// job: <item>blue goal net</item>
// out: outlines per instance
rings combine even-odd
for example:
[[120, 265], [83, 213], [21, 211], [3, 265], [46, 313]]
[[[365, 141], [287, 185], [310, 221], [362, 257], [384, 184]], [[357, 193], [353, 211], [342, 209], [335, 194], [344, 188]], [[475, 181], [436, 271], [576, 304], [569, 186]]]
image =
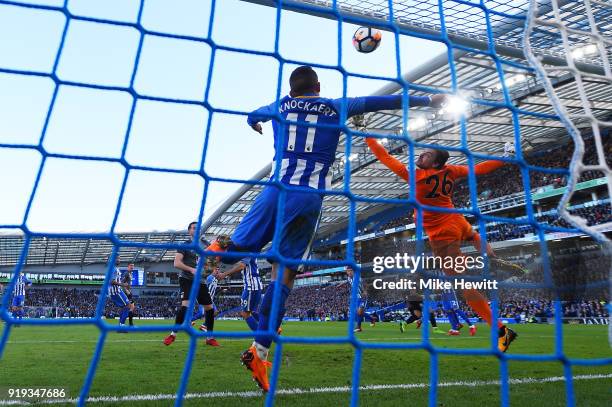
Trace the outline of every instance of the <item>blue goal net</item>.
[[[342, 344], [354, 347], [350, 388], [350, 406], [359, 406], [365, 350], [404, 350], [429, 354], [429, 366], [423, 367], [430, 406], [438, 405], [440, 359], [449, 356], [495, 357], [499, 366], [499, 398], [503, 406], [510, 405], [510, 361], [553, 362], [562, 366], [566, 405], [576, 405], [573, 370], [577, 366], [611, 366], [612, 358], [578, 359], [564, 354], [564, 307], [560, 297], [579, 286], [582, 294], [609, 292], [609, 267], [577, 282], [557, 279], [550, 244], [568, 237], [588, 239], [596, 248], [600, 264], [610, 264], [610, 246], [606, 238], [612, 180], [609, 162], [612, 88], [610, 65], [612, 10], [608, 1], [529, 1], [253, 0], [243, 2], [274, 10], [273, 49], [265, 50], [227, 45], [215, 40], [215, 30], [233, 19], [220, 20], [219, 1], [164, 6], [148, 1], [105, 2], [63, 1], [0, 1], [0, 82], [12, 90], [0, 96], [0, 105], [12, 114], [5, 122], [42, 122], [19, 131], [0, 125], [0, 158], [29, 152], [37, 156], [27, 195], [15, 216], [0, 216], [0, 271], [9, 270], [0, 312], [4, 325], [0, 343], [0, 363], [16, 325], [32, 326], [89, 325], [99, 328], [99, 337], [79, 394], [66, 402], [87, 403], [108, 335], [122, 329], [140, 332], [167, 332], [169, 324], [124, 328], [104, 320], [107, 293], [117, 260], [128, 249], [161, 261], [178, 249], [195, 250], [202, 259], [213, 255], [202, 241], [233, 232], [265, 185], [279, 188], [279, 213], [284, 208], [286, 191], [305, 190], [279, 182], [280, 160], [248, 179], [214, 175], [224, 171], [210, 169], [210, 145], [226, 135], [214, 122], [219, 115], [238, 117], [246, 123], [246, 115], [263, 101], [224, 106], [211, 96], [217, 60], [240, 54], [275, 61], [276, 81], [253, 72], [254, 81], [274, 86], [277, 101], [284, 96], [287, 68], [302, 64], [338, 75], [343, 99], [348, 97], [350, 80], [368, 80], [385, 84], [373, 94], [404, 94], [402, 110], [366, 114], [343, 124], [339, 147], [329, 174], [331, 188], [318, 190], [326, 197], [312, 249], [343, 245], [341, 257], [285, 258], [279, 253], [281, 222], [277, 222], [271, 246], [264, 252], [247, 254], [260, 259], [272, 259], [280, 265], [308, 270], [352, 267], [357, 282], [372, 276], [372, 261], [359, 247], [364, 240], [384, 236], [389, 228], [411, 234], [402, 251], [418, 257], [430, 252], [422, 222], [402, 217], [415, 210], [418, 218], [426, 211], [461, 214], [470, 218], [484, 242], [516, 239], [539, 253], [538, 276], [535, 280], [508, 277], [501, 284], [502, 290], [541, 290], [553, 293], [554, 352], [546, 354], [501, 353], [495, 328], [488, 348], [457, 348], [436, 346], [427, 328], [417, 343], [364, 341], [353, 331], [359, 300], [359, 283], [352, 285], [346, 335], [339, 337], [295, 337], [277, 334], [272, 327], [266, 333], [273, 338], [273, 363], [265, 405], [272, 406], [283, 390], [279, 383], [287, 344]], [[47, 258], [61, 256], [60, 242], [80, 241], [66, 246], [84, 262], [95, 244], [104, 258], [106, 272], [93, 318], [17, 318], [12, 311], [13, 291], [29, 266], [47, 266]], [[130, 182], [147, 174], [192, 177], [200, 182], [196, 235], [203, 238], [185, 246], [174, 233], [156, 240], [136, 238], [119, 230]], [[49, 232], [34, 225], [40, 218], [35, 201], [54, 192], [58, 197], [50, 205], [62, 206], [77, 186], [42, 183], [49, 167], [87, 161], [94, 177], [98, 168], [119, 180], [112, 195], [117, 197], [103, 232], [78, 233], [78, 224], [67, 230]], [[429, 148], [443, 149], [450, 154], [449, 164], [467, 165], [469, 172], [455, 209], [431, 207], [416, 201], [416, 152]], [[328, 41], [337, 51], [337, 62], [330, 64], [288, 57], [281, 51], [287, 13], [298, 13], [337, 23], [337, 35]], [[167, 126], [168, 137], [179, 139], [184, 126], [200, 132], [199, 142], [183, 150], [198, 165], [191, 169], [162, 159], [132, 160], [134, 146], [164, 141], [141, 136], [156, 126]], [[395, 74], [390, 76], [353, 72], [343, 64], [348, 54], [356, 53], [349, 39], [355, 25], [380, 29], [391, 60], [380, 61], [373, 52], [371, 64], [387, 64]], [[74, 127], [70, 112], [57, 101], [67, 97], [97, 109], [105, 103], [121, 106], [121, 114], [96, 118], [98, 129]], [[183, 405], [199, 341], [208, 335], [190, 328], [191, 306], [182, 326], [174, 327], [189, 336], [189, 346], [174, 402]], [[365, 136], [375, 138], [407, 166], [410, 180], [407, 185], [390, 176], [366, 147]], [[444, 52], [405, 73], [405, 37], [437, 44]], [[513, 173], [483, 192], [475, 171], [477, 163], [492, 158], [513, 166]], [[447, 94], [451, 102], [440, 109], [407, 106], [408, 95]], [[147, 22], [151, 12], [174, 19], [173, 8], [182, 9], [177, 18], [202, 23], [199, 30], [181, 30], [158, 19], [156, 23]], [[592, 203], [572, 202], [574, 191], [607, 184], [607, 196], [594, 197]], [[573, 143], [569, 161], [546, 162], [558, 140]], [[218, 183], [241, 186], [228, 201], [218, 203], [209, 190]], [[95, 148], [95, 137], [110, 137], [110, 132], [118, 133], [114, 150], [100, 153]], [[62, 141], [69, 145], [83, 144], [83, 149], [57, 149], [50, 134], [81, 134]], [[40, 90], [21, 100], [18, 92], [25, 81], [41, 81]], [[216, 337], [244, 339], [246, 345], [253, 332], [215, 331]], [[472, 276], [474, 282], [493, 277], [493, 263], [487, 262], [481, 274]], [[555, 195], [560, 202], [557, 208], [543, 211], [540, 203]], [[509, 206], [523, 208], [515, 217], [500, 216], [496, 213]], [[270, 315], [278, 315], [283, 305], [276, 289]], [[138, 113], [150, 108], [148, 118], [161, 117], [159, 124], [144, 123]], [[424, 289], [424, 315], [437, 305]], [[490, 299], [494, 318], [499, 314], [501, 305], [494, 291]], [[83, 221], [95, 217], [99, 207], [74, 217]], [[516, 147], [515, 155], [503, 156], [506, 142]], [[59, 241], [55, 254], [47, 253], [48, 241]], [[166, 52], [158, 55], [146, 49], [154, 43]], [[167, 111], [173, 111], [175, 123], [162, 123]], [[205, 261], [199, 261], [195, 279], [205, 272]], [[111, 56], [126, 61], [121, 67], [108, 61]], [[228, 167], [236, 159], [227, 149]], [[39, 25], [52, 28], [37, 35]], [[177, 75], [193, 81], [173, 81]], [[241, 81], [231, 92], [248, 85]], [[384, 226], [403, 219], [403, 225]]]

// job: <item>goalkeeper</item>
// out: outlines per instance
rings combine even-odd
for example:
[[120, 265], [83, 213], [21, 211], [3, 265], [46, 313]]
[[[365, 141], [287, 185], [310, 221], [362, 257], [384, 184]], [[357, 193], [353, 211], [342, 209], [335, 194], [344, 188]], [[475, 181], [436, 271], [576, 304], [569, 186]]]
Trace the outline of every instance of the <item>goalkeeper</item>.
[[[421, 204], [432, 207], [449, 208], [455, 208], [451, 198], [456, 179], [467, 177], [469, 173], [469, 166], [446, 165], [449, 155], [447, 150], [428, 149], [420, 154], [416, 162], [415, 180], [416, 188], [416, 200]], [[464, 216], [458, 213], [440, 212], [426, 209], [422, 211], [422, 218], [415, 208], [415, 218], [417, 222], [421, 222], [428, 237], [434, 255], [442, 258], [451, 257], [455, 258], [463, 256], [460, 249], [462, 241], [472, 241], [479, 251], [481, 246], [480, 236], [474, 232]], [[392, 171], [405, 180], [409, 181], [409, 173], [407, 167], [399, 160], [391, 156], [385, 148], [374, 138], [366, 138], [366, 143], [378, 159]], [[485, 297], [479, 292], [473, 289], [463, 290], [464, 295], [469, 306], [491, 326], [494, 321], [493, 315]], [[510, 345], [516, 338], [517, 334], [497, 320], [498, 334], [498, 349], [502, 352], [506, 352]], [[490, 160], [475, 165], [474, 169], [475, 175], [483, 175], [494, 171], [504, 165], [504, 161]], [[514, 150], [512, 145], [507, 142], [504, 148], [505, 156], [509, 156]], [[456, 274], [455, 269], [444, 269], [445, 273], [451, 275]], [[486, 251], [492, 252], [491, 247], [487, 245]]]

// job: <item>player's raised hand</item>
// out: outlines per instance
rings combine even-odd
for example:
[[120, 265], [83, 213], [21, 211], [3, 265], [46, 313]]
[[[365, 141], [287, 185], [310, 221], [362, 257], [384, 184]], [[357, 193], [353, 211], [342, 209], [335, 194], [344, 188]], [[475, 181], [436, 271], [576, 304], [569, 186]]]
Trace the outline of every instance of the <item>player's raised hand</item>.
[[438, 108], [442, 107], [442, 105], [448, 102], [448, 95], [442, 94], [431, 95], [431, 100], [430, 107]]
[[261, 123], [256, 123], [250, 127], [257, 132], [263, 135], [263, 131]]
[[514, 155], [515, 153], [515, 148], [514, 144], [510, 142], [506, 142], [504, 146], [504, 152], [503, 156], [506, 157], [510, 157]]

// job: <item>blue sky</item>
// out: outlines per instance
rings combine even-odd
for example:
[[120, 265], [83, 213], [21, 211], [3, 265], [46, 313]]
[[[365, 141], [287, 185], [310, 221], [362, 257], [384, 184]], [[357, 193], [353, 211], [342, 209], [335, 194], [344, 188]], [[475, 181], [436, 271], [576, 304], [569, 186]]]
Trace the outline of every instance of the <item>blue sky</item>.
[[[103, 161], [47, 158], [27, 222], [29, 229], [41, 232], [64, 232], [109, 231], [125, 169], [121, 164]], [[132, 100], [130, 93], [60, 85], [42, 147], [49, 152], [70, 155], [119, 158], [123, 147]], [[209, 114], [202, 106], [138, 100], [125, 156], [129, 164], [177, 169], [199, 169]], [[140, 34], [135, 28], [71, 20], [56, 74], [61, 80], [118, 87], [128, 87]], [[117, 231], [181, 230], [197, 215], [203, 194], [204, 180], [194, 175], [131, 170], [117, 224]], [[204, 43], [146, 35], [133, 87], [142, 95], [203, 101], [212, 50]], [[63, 13], [0, 5], [0, 39], [1, 68], [51, 73], [65, 19]], [[249, 111], [275, 100], [279, 62], [273, 58], [217, 49], [208, 102], [216, 108]], [[265, 125], [263, 137], [247, 127], [243, 116], [214, 113], [203, 167], [211, 176], [247, 179], [272, 160], [271, 125]], [[0, 73], [0, 144], [38, 144], [55, 84], [51, 78]], [[217, 1], [211, 37], [217, 44], [254, 50], [273, 51], [277, 10], [234, 0]], [[284, 58], [336, 66], [338, 59], [337, 22], [285, 11], [281, 18], [279, 52]], [[0, 186], [4, 197], [0, 202], [0, 224], [21, 224], [42, 155], [35, 149], [0, 148]], [[146, 0], [141, 23], [146, 29], [205, 38], [209, 29], [210, 1]], [[395, 38], [384, 32], [381, 47], [372, 54], [359, 54], [352, 48], [351, 37], [357, 26], [342, 24], [342, 66], [350, 72], [389, 77], [396, 77]], [[69, 1], [69, 11], [76, 15], [130, 22], [135, 22], [138, 2], [133, 0]], [[437, 43], [402, 36], [400, 47], [402, 73], [423, 63], [446, 49]], [[318, 70], [324, 96], [342, 97], [342, 76], [335, 70]], [[228, 183], [211, 183], [206, 199], [207, 215], [240, 185]], [[385, 85], [385, 81], [350, 78], [346, 89], [349, 96], [368, 95]], [[288, 90], [288, 75], [295, 66], [285, 64], [281, 80], [283, 96]], [[50, 0], [30, 3], [58, 5], [58, 1]]]

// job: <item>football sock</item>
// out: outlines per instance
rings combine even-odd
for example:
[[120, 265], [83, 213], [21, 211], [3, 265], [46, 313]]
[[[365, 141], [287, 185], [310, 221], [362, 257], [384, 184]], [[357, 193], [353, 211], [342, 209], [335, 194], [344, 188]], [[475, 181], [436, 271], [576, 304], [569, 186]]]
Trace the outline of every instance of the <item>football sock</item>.
[[408, 324], [410, 324], [421, 318], [413, 314], [412, 314], [404, 321]]
[[466, 322], [467, 325], [472, 325], [472, 323], [463, 310], [457, 308], [456, 313], [462, 320]]
[[128, 316], [129, 312], [129, 308], [125, 307], [121, 310], [119, 321], [120, 324], [124, 324]]
[[[260, 308], [259, 319], [257, 330], [260, 331], [267, 331], [269, 327], [269, 323], [271, 316], [272, 305], [274, 294], [276, 287], [280, 287], [280, 300], [278, 314], [276, 319], [271, 327], [273, 331], [277, 330], [281, 323], [286, 310], [285, 305], [288, 296], [291, 290], [285, 285], [281, 285], [276, 282], [272, 282], [267, 288]], [[269, 335], [257, 335], [255, 338], [255, 342], [267, 348], [271, 346], [272, 339]]]
[[135, 325], [133, 323], [133, 319], [134, 315], [133, 311], [129, 311], [128, 313], [129, 325], [131, 326]]
[[[482, 294], [475, 290], [464, 290], [465, 297], [468, 304], [482, 319], [486, 321], [489, 326], [492, 326], [493, 320], [492, 312], [485, 298]], [[497, 321], [498, 328], [504, 325], [499, 321]]]
[[433, 328], [437, 327], [437, 323], [434, 315], [431, 311], [429, 317], [430, 324]]
[[187, 307], [185, 306], [181, 306], [176, 315], [175, 322], [176, 325], [181, 325], [184, 321], [185, 315], [187, 311]]
[[269, 351], [269, 347], [266, 347], [262, 345], [256, 341], [254, 341], [252, 345], [255, 347], [259, 358], [263, 360], [267, 360], [268, 355]]
[[214, 328], [214, 309], [209, 309], [211, 310], [205, 310], [204, 314], [205, 320], [205, 324], [209, 333], [212, 333]]
[[192, 318], [192, 322], [201, 318], [204, 314], [204, 308], [202, 305], [198, 305], [196, 312], [193, 314]]
[[258, 320], [252, 315], [249, 316], [249, 317], [245, 319], [246, 322], [249, 327], [252, 331], [256, 331], [258, 327]]
[[450, 325], [453, 330], [458, 330], [458, 326], [459, 322], [457, 317], [455, 313], [451, 310], [447, 311], [447, 313]]

